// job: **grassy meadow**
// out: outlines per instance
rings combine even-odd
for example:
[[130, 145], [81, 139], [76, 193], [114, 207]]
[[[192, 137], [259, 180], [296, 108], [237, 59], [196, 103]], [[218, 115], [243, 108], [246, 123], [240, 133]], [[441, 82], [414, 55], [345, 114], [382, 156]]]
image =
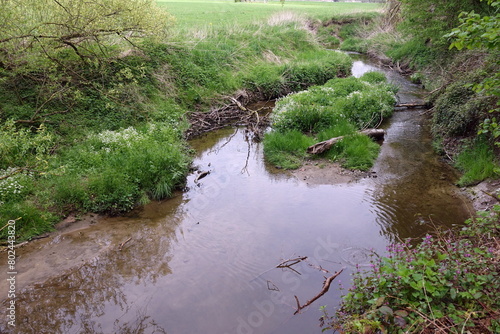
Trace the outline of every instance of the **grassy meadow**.
[[185, 32], [200, 29], [224, 28], [229, 30], [237, 26], [243, 26], [268, 21], [273, 14], [289, 12], [317, 20], [323, 21], [343, 15], [350, 15], [354, 13], [377, 11], [382, 11], [383, 5], [379, 3], [360, 3], [326, 2], [298, 1], [286, 1], [283, 7], [280, 1], [256, 2], [210, 1], [194, 1], [190, 0], [162, 1], [157, 2], [160, 7], [164, 8], [172, 15], [176, 18], [175, 31]]

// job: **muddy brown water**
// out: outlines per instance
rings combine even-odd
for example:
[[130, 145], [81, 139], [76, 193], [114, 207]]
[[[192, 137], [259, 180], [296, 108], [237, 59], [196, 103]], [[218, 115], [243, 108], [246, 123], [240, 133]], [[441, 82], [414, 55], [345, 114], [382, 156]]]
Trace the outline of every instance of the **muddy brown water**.
[[[192, 141], [192, 145], [198, 151], [194, 164], [211, 173], [197, 181], [198, 171], [188, 177], [186, 191], [177, 193], [172, 199], [151, 203], [125, 216], [78, 223], [67, 229], [17, 250], [16, 271], [16, 326], [14, 330], [5, 322], [9, 299], [2, 302], [0, 333], [207, 333], [212, 334], [239, 333], [319, 333], [320, 306], [327, 305], [332, 314], [342, 295], [339, 285], [348, 286], [351, 272], [356, 265], [367, 266], [374, 253], [384, 254], [386, 246], [392, 241], [407, 237], [420, 238], [431, 228], [429, 222], [440, 227], [460, 224], [469, 216], [468, 203], [453, 184], [457, 176], [433, 154], [426, 116], [419, 110], [397, 112], [384, 126], [388, 131], [379, 157], [370, 176], [352, 182], [337, 184], [312, 183], [266, 165], [261, 144], [248, 141], [244, 129], [230, 128], [212, 133]], [[346, 268], [323, 297], [294, 317], [296, 295], [302, 304], [320, 292], [326, 274], [318, 270], [319, 266], [333, 272]], [[419, 101], [423, 92], [393, 72], [386, 72], [387, 76], [400, 87], [399, 100], [404, 103]], [[352, 73], [357, 76], [369, 70], [381, 70], [356, 57]], [[288, 268], [275, 268], [283, 261], [299, 257], [309, 258]], [[3, 278], [0, 282], [0, 299], [6, 298], [8, 287]], [[2, 255], [0, 275], [7, 276], [6, 255]]]

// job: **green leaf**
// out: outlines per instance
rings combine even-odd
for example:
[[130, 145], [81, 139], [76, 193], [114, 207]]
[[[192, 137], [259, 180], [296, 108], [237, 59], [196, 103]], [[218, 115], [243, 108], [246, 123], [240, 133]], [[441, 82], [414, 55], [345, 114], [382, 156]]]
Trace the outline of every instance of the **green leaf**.
[[382, 306], [378, 309], [381, 314], [391, 316], [395, 313], [393, 311], [390, 307], [386, 306]]
[[375, 307], [380, 307], [384, 302], [385, 301], [385, 297], [380, 297], [376, 300]]
[[403, 310], [397, 310], [393, 313], [397, 316], [403, 317], [407, 317], [409, 315], [407, 311]]

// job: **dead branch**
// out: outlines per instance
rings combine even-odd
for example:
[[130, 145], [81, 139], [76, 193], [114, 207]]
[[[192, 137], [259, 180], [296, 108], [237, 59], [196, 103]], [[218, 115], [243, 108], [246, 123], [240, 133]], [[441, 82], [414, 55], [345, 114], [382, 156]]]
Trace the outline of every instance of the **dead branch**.
[[393, 107], [396, 108], [422, 108], [426, 107], [426, 104], [422, 103], [408, 103], [404, 104], [397, 104]]
[[314, 297], [308, 301], [303, 305], [300, 305], [299, 299], [296, 295], [294, 296], [296, 300], [297, 304], [297, 309], [294, 313], [294, 315], [298, 314], [303, 309], [307, 307], [322, 296], [328, 291], [330, 286], [334, 279], [338, 276], [343, 272], [344, 268], [342, 268], [342, 269], [326, 279], [324, 283], [321, 291]]
[[128, 239], [119, 245], [119, 251], [121, 251], [125, 244], [129, 242], [132, 238], [133, 237], [129, 237]]
[[290, 267], [298, 263], [307, 259], [307, 257], [296, 257], [298, 258], [290, 259], [286, 260], [277, 265], [276, 268], [283, 268]]
[[[307, 149], [307, 153], [312, 154], [319, 154], [324, 152], [331, 148], [335, 144], [344, 139], [347, 136], [338, 136], [340, 137], [335, 137], [325, 141], [315, 144], [311, 146]], [[366, 129], [357, 133], [364, 134], [375, 139], [379, 140], [383, 138], [385, 134], [385, 130], [381, 129]]]

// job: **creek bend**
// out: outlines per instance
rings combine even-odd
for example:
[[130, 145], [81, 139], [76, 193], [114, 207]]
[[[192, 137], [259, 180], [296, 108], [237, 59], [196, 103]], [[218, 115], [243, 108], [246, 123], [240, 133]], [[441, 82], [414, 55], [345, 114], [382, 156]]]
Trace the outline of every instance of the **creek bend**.
[[[430, 228], [430, 224], [447, 227], [462, 223], [469, 215], [468, 202], [453, 185], [457, 175], [433, 154], [426, 116], [417, 110], [396, 112], [384, 126], [387, 134], [371, 176], [353, 182], [332, 184], [314, 183], [265, 165], [261, 144], [248, 141], [244, 129], [230, 128], [211, 133], [190, 142], [198, 153], [194, 163], [202, 171], [211, 171], [206, 177], [198, 180], [196, 172], [188, 177], [187, 190], [168, 200], [151, 203], [122, 217], [99, 219], [96, 223], [79, 225], [18, 249], [17, 327], [12, 333], [256, 333], [318, 333], [319, 307], [327, 304], [331, 313], [340, 299], [339, 282], [348, 288], [349, 275], [356, 265], [367, 266], [373, 253], [383, 254], [389, 242], [408, 237], [421, 238]], [[295, 294], [303, 305], [320, 291], [326, 274], [318, 270], [317, 265], [334, 272], [346, 267], [344, 271], [332, 284], [330, 291], [296, 316]], [[399, 101], [403, 103], [419, 101], [423, 92], [394, 72], [385, 72], [390, 80], [400, 86]], [[369, 70], [382, 70], [355, 55], [353, 75], [358, 76]], [[284, 260], [305, 256], [309, 258], [289, 268], [275, 268]], [[7, 281], [1, 280], [0, 287], [2, 299], [7, 295]], [[2, 320], [0, 332], [11, 333]], [[0, 313], [3, 319], [7, 304], [4, 300]], [[3, 262], [0, 271], [8, 272]]]

